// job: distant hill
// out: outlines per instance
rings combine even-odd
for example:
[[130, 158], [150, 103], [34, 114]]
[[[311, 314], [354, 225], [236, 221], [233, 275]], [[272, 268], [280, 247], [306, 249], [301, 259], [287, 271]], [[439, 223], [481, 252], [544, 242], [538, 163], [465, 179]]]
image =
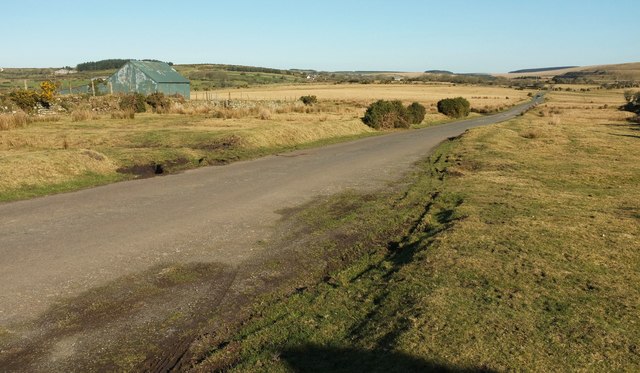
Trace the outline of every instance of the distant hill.
[[532, 78], [537, 79], [548, 80], [552, 79], [557, 83], [605, 84], [614, 82], [625, 81], [640, 82], [640, 62], [630, 63], [602, 65], [556, 68], [545, 68], [544, 70], [526, 69], [528, 72], [522, 72], [523, 70], [516, 72], [497, 74], [493, 74], [494, 76], [512, 79]]
[[435, 74], [450, 75], [454, 75], [454, 73], [450, 71], [446, 70], [428, 70], [424, 73]]
[[339, 74], [389, 74], [402, 73], [401, 71], [397, 71], [377, 70], [355, 70], [353, 71], [332, 71], [332, 73]]
[[560, 67], [551, 67], [537, 68], [523, 69], [511, 71], [508, 73], [528, 73], [543, 72], [547, 71], [560, 70], [574, 68], [579, 67], [577, 66], [562, 66]]
[[640, 63], [627, 63], [629, 64], [605, 65], [587, 67], [577, 71], [568, 71], [561, 74], [557, 74], [551, 79], [553, 83], [578, 84], [598, 84], [612, 88], [628, 88], [640, 86]]

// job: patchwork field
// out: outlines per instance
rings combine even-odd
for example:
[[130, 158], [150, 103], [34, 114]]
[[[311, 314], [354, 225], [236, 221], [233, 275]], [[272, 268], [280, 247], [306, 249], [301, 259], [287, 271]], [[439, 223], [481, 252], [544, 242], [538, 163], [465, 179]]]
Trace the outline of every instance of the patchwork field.
[[[459, 96], [467, 97], [474, 108], [489, 111], [507, 107], [527, 99], [527, 92], [505, 88], [452, 86], [362, 85], [305, 85], [301, 86], [279, 86], [262, 89], [233, 89], [229, 100], [227, 91], [216, 91], [209, 101], [196, 100], [176, 104], [165, 114], [136, 114], [135, 119], [114, 119], [112, 112], [103, 108], [114, 104], [101, 98], [87, 98], [75, 103], [70, 113], [35, 117], [5, 114], [0, 119], [0, 147], [0, 201], [21, 199], [139, 177], [153, 176], [160, 166], [163, 174], [205, 165], [220, 164], [305, 146], [377, 134], [360, 120], [368, 104], [377, 99], [396, 99], [421, 102], [430, 109], [422, 126], [448, 121], [447, 117], [436, 112], [434, 105], [441, 98]], [[319, 103], [307, 107], [297, 99], [303, 95], [317, 95]]]

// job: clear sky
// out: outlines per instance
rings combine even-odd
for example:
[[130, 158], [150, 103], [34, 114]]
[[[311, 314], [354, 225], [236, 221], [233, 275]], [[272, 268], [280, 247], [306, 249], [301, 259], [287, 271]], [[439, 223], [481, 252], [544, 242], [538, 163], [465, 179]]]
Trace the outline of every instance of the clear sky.
[[0, 67], [57, 67], [111, 58], [157, 59], [177, 63], [225, 63], [280, 68], [307, 68], [326, 71], [349, 70], [381, 70], [422, 71], [430, 69], [444, 69], [459, 72], [503, 72], [522, 68], [640, 62], [640, 42], [637, 37], [639, 0], [436, 0], [373, 0], [271, 1], [121, 0], [0, 0]]

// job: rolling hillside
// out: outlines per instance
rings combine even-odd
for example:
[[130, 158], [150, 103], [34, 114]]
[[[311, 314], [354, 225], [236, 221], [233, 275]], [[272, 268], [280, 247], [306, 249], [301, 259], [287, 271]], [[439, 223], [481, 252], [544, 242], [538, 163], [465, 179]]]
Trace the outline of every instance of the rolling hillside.
[[[640, 80], [640, 62], [632, 63], [603, 65], [583, 66], [573, 67], [541, 71], [517, 72], [498, 74], [492, 74], [495, 76], [508, 78], [527, 77], [531, 77], [552, 78], [566, 74], [577, 73], [587, 79], [591, 79], [595, 81], [636, 80]], [[523, 69], [526, 70], [542, 70], [540, 69]]]

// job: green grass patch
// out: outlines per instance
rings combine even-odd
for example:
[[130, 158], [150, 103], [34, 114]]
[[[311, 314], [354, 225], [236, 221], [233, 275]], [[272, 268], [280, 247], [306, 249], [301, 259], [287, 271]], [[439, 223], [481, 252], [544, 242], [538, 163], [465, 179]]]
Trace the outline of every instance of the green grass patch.
[[24, 185], [17, 189], [10, 190], [4, 193], [0, 193], [0, 202], [6, 202], [33, 198], [43, 196], [74, 191], [108, 184], [129, 179], [130, 176], [119, 174], [100, 174], [88, 172], [65, 182], [52, 184], [32, 185]]

